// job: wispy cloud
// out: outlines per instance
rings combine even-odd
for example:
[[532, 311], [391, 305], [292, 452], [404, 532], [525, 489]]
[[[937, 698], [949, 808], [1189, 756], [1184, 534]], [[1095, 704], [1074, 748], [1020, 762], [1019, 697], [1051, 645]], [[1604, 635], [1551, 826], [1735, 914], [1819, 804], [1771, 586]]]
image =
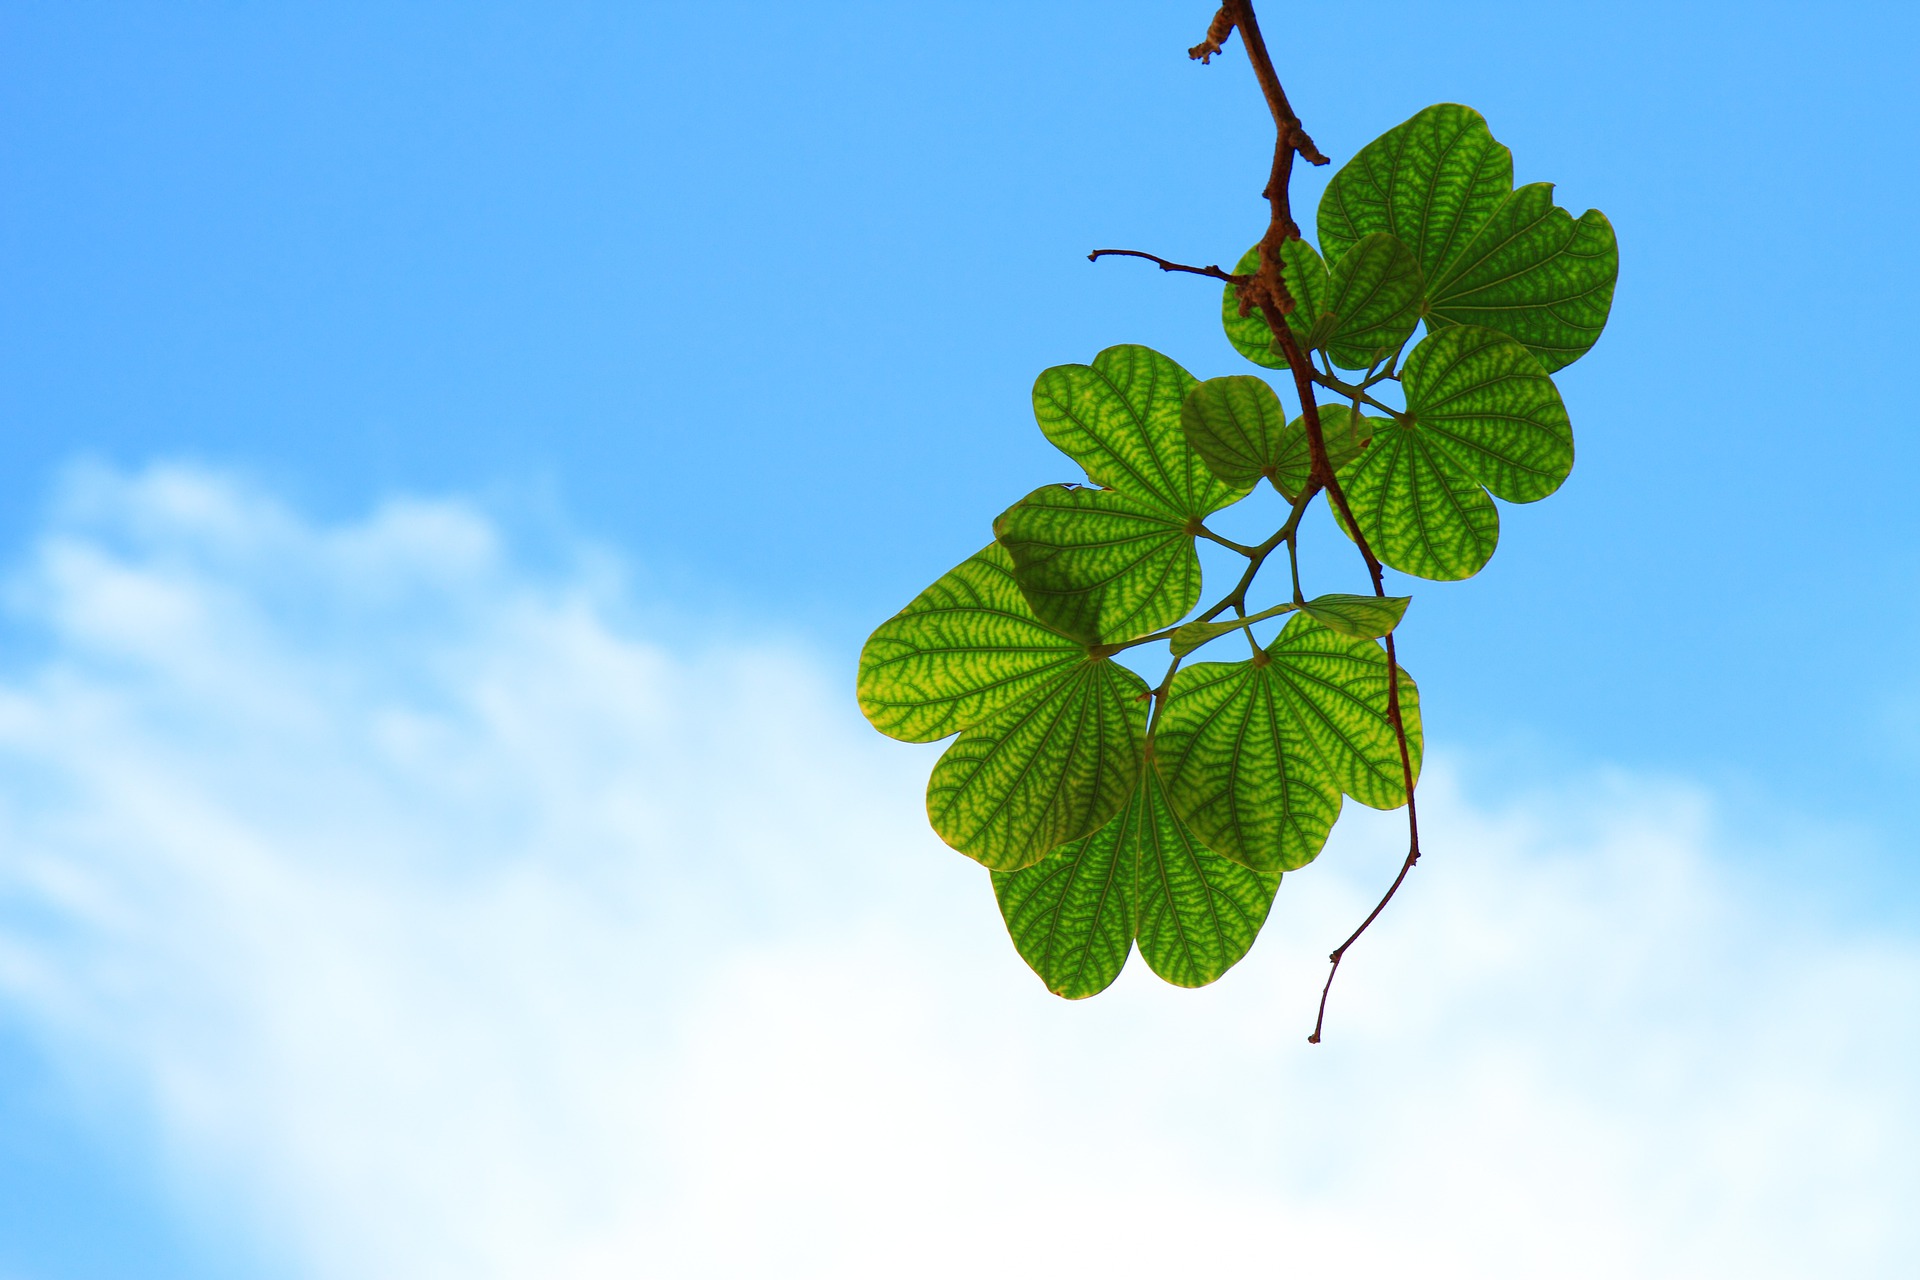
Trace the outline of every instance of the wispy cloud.
[[926, 834], [917, 789], [931, 756], [876, 739], [849, 709], [848, 676], [801, 652], [742, 641], [637, 635], [614, 577], [526, 569], [496, 524], [462, 503], [394, 501], [356, 523], [318, 524], [232, 478], [167, 466], [136, 474], [79, 472], [10, 591], [17, 635], [31, 648], [0, 685], [0, 995], [62, 1062], [118, 1080], [127, 1117], [162, 1134], [170, 1173], [318, 1277], [1169, 1276], [1226, 1269], [1381, 1276], [1895, 1276], [1919, 1253], [1920, 941], [1835, 935], [1799, 910], [1792, 884], [1753, 884], [1718, 846], [1709, 798], [1683, 786], [1601, 775], [1491, 807], [1467, 801], [1440, 760], [1425, 790], [1433, 852], [1402, 903], [1342, 976], [1327, 1046], [1303, 1045], [1325, 954], [1396, 860], [1394, 822], [1358, 814], [1320, 865], [1286, 882], [1267, 938], [1216, 988], [1177, 993], [1136, 967], [1107, 996], [1070, 1006], [1045, 994], [1006, 945], [983, 874]]

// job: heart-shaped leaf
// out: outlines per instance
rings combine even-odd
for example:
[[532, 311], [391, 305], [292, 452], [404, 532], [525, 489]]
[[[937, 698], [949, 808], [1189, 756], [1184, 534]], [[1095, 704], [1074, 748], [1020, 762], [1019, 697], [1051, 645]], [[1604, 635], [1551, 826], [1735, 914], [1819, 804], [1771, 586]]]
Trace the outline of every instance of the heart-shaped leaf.
[[1481, 326], [1449, 326], [1425, 338], [1410, 355], [1402, 375], [1409, 410], [1419, 431], [1438, 441], [1449, 455], [1496, 496], [1515, 502], [1532, 502], [1553, 493], [1570, 473], [1574, 457], [1572, 429], [1564, 405], [1550, 377], [1524, 348], [1507, 336]]
[[[1485, 489], [1426, 434], [1409, 425], [1391, 424], [1376, 434], [1363, 456], [1338, 474], [1344, 494], [1374, 554], [1389, 566], [1415, 576], [1442, 581], [1464, 579], [1478, 572], [1490, 559], [1498, 539], [1499, 516]], [[1342, 528], [1352, 535], [1336, 504], [1333, 511]]]
[[[1285, 705], [1302, 733], [1310, 739], [1334, 782], [1344, 793], [1373, 808], [1390, 809], [1406, 803], [1405, 774], [1388, 708], [1389, 667], [1386, 653], [1378, 643], [1341, 634], [1305, 614], [1292, 619], [1267, 650], [1274, 678], [1286, 690]], [[1402, 670], [1396, 672], [1400, 712], [1407, 735], [1410, 765], [1417, 781], [1422, 757], [1422, 737], [1418, 691], [1412, 677]]]
[[1374, 232], [1362, 237], [1331, 269], [1327, 309], [1333, 319], [1322, 345], [1333, 363], [1343, 368], [1365, 370], [1385, 360], [1404, 345], [1419, 321], [1423, 287], [1421, 269], [1411, 250], [1395, 236], [1384, 232]]
[[1287, 421], [1285, 410], [1273, 389], [1263, 379], [1246, 374], [1209, 379], [1190, 389], [1183, 403], [1182, 420], [1188, 443], [1199, 454], [1216, 477], [1232, 487], [1251, 487], [1264, 475], [1272, 478], [1283, 464]]
[[1089, 645], [1126, 641], [1176, 623], [1195, 607], [1201, 590], [1201, 567], [1186, 520], [1162, 506], [1117, 491], [1051, 485], [1034, 492], [996, 519], [995, 535], [1012, 556], [1018, 582], [1035, 614], [1048, 625]]
[[857, 685], [860, 708], [878, 730], [903, 741], [931, 742], [968, 728], [1052, 682], [1087, 656], [1085, 646], [1044, 626], [1036, 617], [1015, 581], [1010, 553], [993, 543], [946, 574], [872, 634], [860, 656]]

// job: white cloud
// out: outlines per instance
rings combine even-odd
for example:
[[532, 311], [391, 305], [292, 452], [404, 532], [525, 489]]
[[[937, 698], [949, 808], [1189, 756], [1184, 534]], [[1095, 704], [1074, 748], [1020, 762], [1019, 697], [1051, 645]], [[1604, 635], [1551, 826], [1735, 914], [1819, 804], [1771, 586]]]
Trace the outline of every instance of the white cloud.
[[1696, 791], [1627, 777], [1591, 777], [1492, 808], [1466, 800], [1442, 761], [1424, 791], [1431, 854], [1342, 974], [1325, 1046], [1303, 1044], [1325, 954], [1398, 861], [1394, 819], [1356, 814], [1320, 866], [1287, 881], [1267, 937], [1225, 982], [1197, 994], [1162, 987], [1136, 963], [1111, 993], [1071, 1006], [1045, 994], [1005, 943], [983, 874], [925, 833], [917, 789], [931, 755], [877, 739], [850, 710], [849, 673], [775, 646], [684, 633], [671, 643], [634, 634], [615, 576], [526, 570], [490, 521], [460, 503], [392, 502], [357, 524], [315, 525], [245, 484], [188, 469], [78, 473], [11, 593], [22, 656], [0, 689], [0, 999], [78, 1076], [117, 1080], [126, 1115], [162, 1134], [169, 1168], [210, 1219], [258, 1232], [315, 1277], [1169, 1276], [1239, 1271], [1366, 1276], [1893, 1276], [1918, 1255], [1920, 948], [1912, 938], [1836, 936], [1799, 908], [1792, 884], [1754, 885], [1717, 845], [1710, 803]]

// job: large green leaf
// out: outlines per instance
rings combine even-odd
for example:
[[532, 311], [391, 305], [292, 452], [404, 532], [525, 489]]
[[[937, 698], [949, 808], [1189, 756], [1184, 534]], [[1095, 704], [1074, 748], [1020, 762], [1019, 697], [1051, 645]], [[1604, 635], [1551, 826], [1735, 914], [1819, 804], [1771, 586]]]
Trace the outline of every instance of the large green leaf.
[[1087, 659], [985, 722], [966, 729], [936, 764], [928, 782], [928, 813], [935, 831], [950, 845], [995, 870], [1013, 870], [1033, 864], [1054, 847], [1096, 831], [1123, 806], [1141, 763], [1146, 721], [1146, 686], [1138, 676], [1108, 659]]
[[1172, 804], [1211, 849], [1257, 871], [1287, 871], [1304, 865], [1318, 854], [1341, 807], [1340, 793], [1309, 737], [1284, 704], [1289, 692], [1264, 654], [1252, 661], [1192, 665], [1177, 672], [1155, 733], [1153, 753], [1162, 768]]
[[994, 892], [1009, 933], [1019, 953], [1053, 993], [1073, 1000], [1097, 994], [1115, 980], [1127, 961], [1134, 935], [1134, 887], [1139, 827], [1150, 820], [1143, 789], [1137, 787], [1121, 812], [1096, 832], [1055, 849], [1036, 864], [1017, 871], [992, 873]]
[[1327, 594], [1316, 597], [1300, 606], [1301, 611], [1321, 624], [1345, 635], [1361, 639], [1373, 639], [1387, 635], [1397, 627], [1410, 601], [1409, 597], [1366, 596], [1343, 594]]
[[1200, 518], [1245, 496], [1248, 486], [1232, 486], [1216, 478], [1186, 441], [1181, 414], [1184, 397], [1197, 380], [1169, 358], [1144, 346], [1124, 345], [1104, 349], [1090, 365], [1063, 365], [1045, 370], [1036, 381], [1033, 396], [1036, 419], [1047, 438], [1081, 465], [1092, 482], [1144, 502], [1156, 502], [1180, 518]]
[[973, 726], [1011, 703], [1048, 686], [1087, 655], [1084, 646], [1040, 624], [1015, 582], [1009, 552], [994, 543], [950, 571], [874, 632], [863, 649], [858, 666], [858, 699], [865, 716], [884, 734], [910, 742], [931, 742]]
[[1216, 980], [1247, 953], [1267, 917], [1280, 882], [1279, 874], [1257, 872], [1209, 850], [1179, 817], [1166, 797], [1157, 770], [1149, 766], [1133, 803], [1144, 813], [1135, 826], [1136, 880], [1132, 895], [1141, 954], [1156, 974], [1175, 986], [1198, 987]]
[[1512, 190], [1512, 163], [1509, 149], [1494, 140], [1480, 113], [1459, 104], [1438, 104], [1425, 109], [1362, 148], [1331, 180], [1318, 207], [1317, 228], [1321, 249], [1336, 262], [1371, 232], [1389, 232], [1410, 247], [1426, 281], [1443, 280], [1457, 257]]
[[1618, 272], [1618, 254], [1613, 229], [1603, 213], [1590, 209], [1577, 220], [1552, 202], [1552, 184], [1534, 182], [1511, 193], [1452, 262], [1445, 276], [1430, 282], [1426, 309], [1431, 330], [1450, 324], [1480, 325], [1501, 331], [1525, 345], [1549, 373], [1575, 361], [1594, 345], [1607, 320]]
[[[1372, 808], [1389, 809], [1406, 803], [1405, 773], [1388, 710], [1389, 669], [1386, 652], [1376, 641], [1343, 635], [1304, 614], [1293, 618], [1268, 648], [1273, 676], [1287, 690], [1286, 706], [1342, 791]], [[1400, 710], [1408, 741], [1410, 764], [1417, 780], [1422, 758], [1422, 738], [1417, 685], [1403, 669], [1397, 675]]]
[[1201, 589], [1201, 566], [1186, 521], [1163, 506], [1116, 491], [1051, 485], [1036, 491], [997, 518], [994, 533], [1012, 556], [1019, 583], [1035, 613], [1047, 624], [1090, 645], [1129, 640], [1176, 623], [1196, 606]]
[[1384, 232], [1373, 232], [1361, 238], [1332, 267], [1327, 310], [1334, 319], [1322, 344], [1335, 365], [1350, 369], [1367, 369], [1397, 352], [1411, 335], [1420, 318], [1423, 283], [1420, 268], [1411, 250], [1395, 236]]
[[1515, 502], [1530, 502], [1551, 494], [1569, 475], [1574, 458], [1572, 428], [1557, 389], [1537, 361], [1519, 344], [1492, 329], [1464, 325], [1446, 328], [1425, 338], [1408, 358], [1402, 377], [1409, 410], [1420, 432], [1439, 441], [1446, 452], [1496, 496]]
[[[1459, 580], [1475, 575], [1492, 556], [1498, 537], [1498, 513], [1483, 487], [1460, 467], [1430, 435], [1411, 425], [1391, 424], [1378, 431], [1364, 455], [1339, 473], [1340, 484], [1372, 551], [1381, 561], [1402, 572], [1434, 580]], [[1333, 511], [1345, 529], [1336, 504]]]
[[[1296, 305], [1286, 319], [1303, 351], [1320, 347], [1332, 330], [1333, 318], [1329, 310], [1329, 272], [1323, 260], [1311, 245], [1302, 240], [1290, 240], [1281, 249], [1281, 275]], [[1286, 359], [1262, 313], [1256, 308], [1243, 315], [1234, 284], [1223, 286], [1222, 323], [1230, 343], [1247, 359], [1271, 369], [1287, 368]], [[1260, 252], [1257, 244], [1236, 264], [1235, 275], [1252, 275], [1260, 266]]]
[[1193, 386], [1183, 401], [1182, 422], [1188, 443], [1223, 482], [1236, 487], [1251, 487], [1264, 475], [1272, 478], [1283, 464], [1287, 417], [1278, 396], [1264, 380], [1248, 374], [1212, 378]]
[[1072, 999], [1093, 995], [1111, 984], [1124, 966], [1136, 933], [1145, 959], [1158, 975], [1176, 985], [1195, 987], [1211, 983], [1246, 954], [1269, 912], [1281, 877], [1255, 872], [1209, 851], [1171, 808], [1156, 770], [1149, 763], [1121, 813], [1094, 834], [1060, 847], [1029, 868], [992, 875], [996, 897], [1017, 951], [1055, 994]]

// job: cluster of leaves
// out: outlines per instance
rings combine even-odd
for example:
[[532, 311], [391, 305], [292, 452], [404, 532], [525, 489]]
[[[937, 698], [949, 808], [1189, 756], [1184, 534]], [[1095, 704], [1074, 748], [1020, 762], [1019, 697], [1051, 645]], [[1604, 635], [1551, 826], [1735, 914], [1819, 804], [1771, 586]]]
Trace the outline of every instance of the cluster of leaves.
[[[1041, 432], [1083, 470], [1089, 483], [1043, 486], [994, 520], [994, 542], [942, 577], [871, 636], [860, 658], [861, 708], [882, 733], [917, 743], [959, 735], [933, 769], [926, 798], [932, 826], [947, 843], [993, 870], [996, 895], [1017, 949], [1055, 993], [1088, 996], [1114, 981], [1135, 943], [1154, 972], [1180, 986], [1210, 983], [1245, 954], [1266, 918], [1281, 876], [1317, 857], [1347, 797], [1382, 810], [1406, 805], [1422, 752], [1418, 690], [1378, 642], [1399, 624], [1407, 598], [1301, 593], [1296, 550], [1301, 517], [1317, 493], [1304, 415], [1290, 419], [1273, 387], [1254, 375], [1197, 380], [1164, 354], [1124, 345], [1040, 375], [1032, 399]], [[1283, 275], [1296, 304], [1285, 320], [1330, 402], [1317, 408], [1327, 458], [1365, 542], [1383, 563], [1422, 579], [1465, 579], [1487, 563], [1499, 534], [1494, 498], [1529, 503], [1556, 490], [1573, 465], [1571, 425], [1550, 374], [1586, 353], [1605, 324], [1618, 266], [1611, 227], [1596, 210], [1576, 219], [1553, 204], [1547, 183], [1513, 188], [1511, 156], [1470, 108], [1432, 106], [1367, 146], [1332, 179], [1317, 214], [1321, 253], [1299, 239], [1283, 246]], [[1252, 249], [1227, 287], [1222, 316], [1229, 341], [1256, 365], [1286, 369], [1288, 357], [1261, 314], [1243, 303], [1239, 286], [1260, 264]], [[1246, 547], [1213, 534], [1204, 520], [1265, 482], [1290, 506], [1285, 522], [1263, 545]], [[1197, 537], [1227, 545], [1249, 561], [1235, 588], [1190, 621], [1203, 595]], [[1284, 546], [1293, 570], [1290, 598], [1250, 614], [1246, 596], [1268, 556]], [[1165, 641], [1172, 663], [1155, 689], [1115, 658], [1127, 649]], [[1250, 656], [1185, 665], [1188, 655], [1240, 631]], [[1271, 644], [1254, 640], [1253, 623], [1288, 616]], [[1377, 398], [1397, 386], [1403, 406]]]

